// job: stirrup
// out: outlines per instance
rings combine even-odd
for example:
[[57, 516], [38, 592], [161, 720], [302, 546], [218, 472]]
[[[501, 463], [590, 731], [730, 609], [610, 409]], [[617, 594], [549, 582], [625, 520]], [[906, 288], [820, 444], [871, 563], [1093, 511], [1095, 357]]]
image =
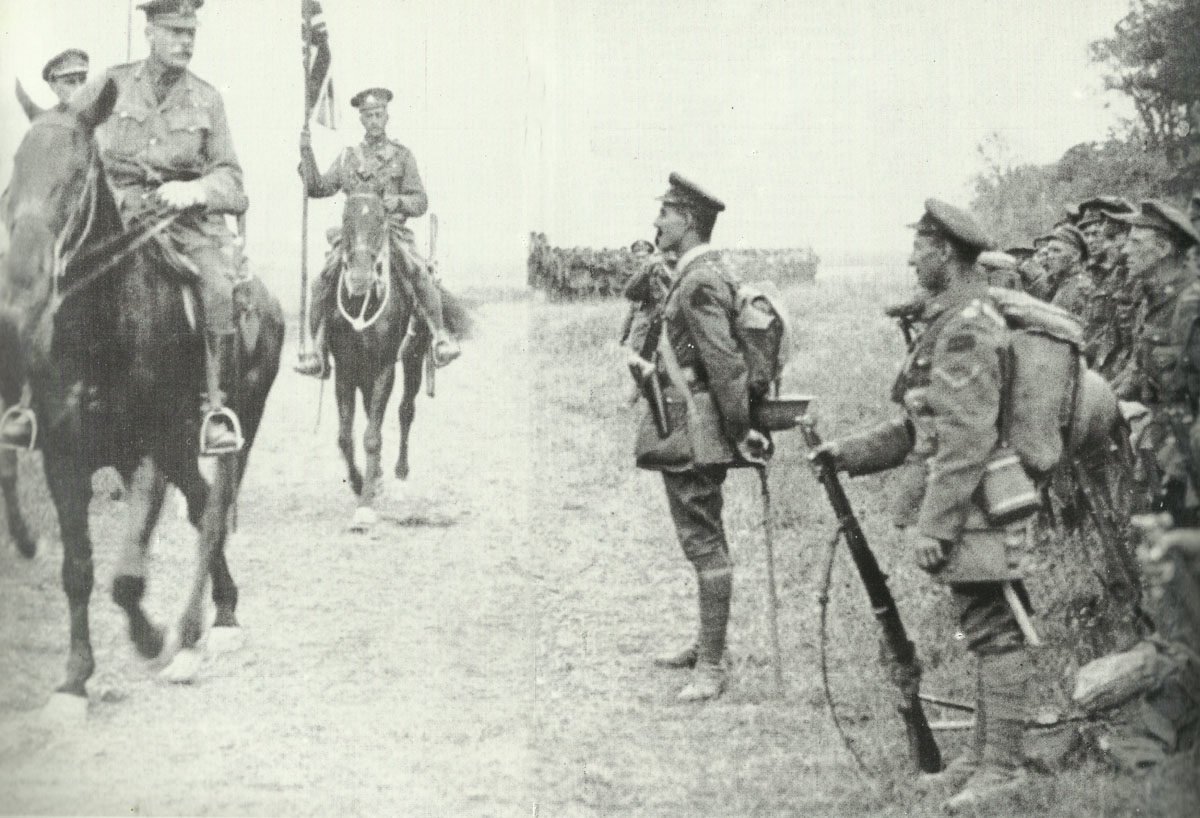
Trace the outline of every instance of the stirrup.
[[[240, 422], [236, 414], [226, 407], [206, 410], [200, 426], [199, 441], [199, 454], [204, 457], [226, 455], [240, 452], [243, 448], [245, 443], [242, 433]], [[226, 421], [232, 429], [234, 440], [231, 444], [218, 447], [210, 447], [207, 443], [208, 432], [212, 424], [219, 419]]]
[[0, 417], [0, 433], [9, 422], [24, 419], [28, 421], [30, 428], [29, 440], [27, 445], [19, 445], [7, 442], [4, 438], [0, 436], [0, 450], [10, 450], [30, 452], [34, 450], [37, 439], [38, 426], [36, 413], [32, 409], [19, 405], [15, 405], [6, 409]]

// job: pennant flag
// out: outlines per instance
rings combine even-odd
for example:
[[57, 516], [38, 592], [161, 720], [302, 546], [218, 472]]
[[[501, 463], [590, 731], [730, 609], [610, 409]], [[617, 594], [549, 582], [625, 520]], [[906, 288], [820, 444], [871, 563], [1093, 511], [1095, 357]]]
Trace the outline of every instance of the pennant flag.
[[318, 123], [329, 128], [336, 128], [336, 108], [331, 70], [331, 52], [327, 27], [324, 21], [321, 4], [315, 0], [302, 0], [303, 29], [302, 34], [306, 48], [307, 60], [306, 117], [315, 117]]

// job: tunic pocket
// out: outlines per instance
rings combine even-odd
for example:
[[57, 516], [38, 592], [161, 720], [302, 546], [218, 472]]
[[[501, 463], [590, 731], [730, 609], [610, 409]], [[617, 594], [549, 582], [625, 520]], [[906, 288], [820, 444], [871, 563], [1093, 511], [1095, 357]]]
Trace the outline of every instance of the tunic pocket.
[[128, 107], [118, 111], [113, 115], [112, 142], [109, 150], [117, 156], [137, 156], [144, 152], [149, 138], [147, 122], [149, 111], [143, 108]]
[[165, 117], [168, 133], [165, 149], [167, 163], [178, 169], [202, 172], [205, 162], [205, 150], [208, 135], [212, 126], [208, 111], [194, 105], [172, 109], [166, 112]]

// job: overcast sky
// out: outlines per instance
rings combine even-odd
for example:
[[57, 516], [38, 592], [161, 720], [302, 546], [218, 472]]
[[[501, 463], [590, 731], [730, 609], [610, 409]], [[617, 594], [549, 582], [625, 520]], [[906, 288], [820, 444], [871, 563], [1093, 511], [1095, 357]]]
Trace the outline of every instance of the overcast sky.
[[[396, 91], [389, 134], [414, 150], [442, 228], [438, 252], [451, 285], [520, 283], [528, 234], [539, 229], [560, 245], [619, 246], [647, 236], [669, 171], [689, 174], [728, 202], [714, 239], [725, 245], [781, 247], [811, 244], [826, 258], [858, 251], [902, 256], [911, 240], [906, 229], [929, 194], [964, 203], [970, 199], [969, 177], [981, 167], [976, 146], [997, 131], [1023, 161], [1050, 162], [1076, 142], [1102, 138], [1126, 109], [1102, 88], [1100, 69], [1088, 62], [1087, 43], [1110, 32], [1129, 0], [844, 0], [816, 3], [775, 0], [324, 0], [341, 116], [339, 131], [314, 135], [322, 167], [362, 132], [348, 98], [363, 87], [382, 84]], [[250, 252], [273, 286], [290, 298], [298, 266], [301, 191], [295, 170], [302, 113], [299, 0], [207, 0], [192, 69], [223, 91], [251, 199]], [[87, 49], [96, 67], [126, 60], [126, 0], [0, 0], [0, 179], [6, 179], [25, 121], [10, 91], [17, 76], [45, 105], [54, 101], [39, 75], [46, 58], [69, 45]], [[324, 228], [338, 220], [338, 201], [313, 207], [314, 251]], [[144, 17], [134, 14], [132, 57], [145, 56]]]

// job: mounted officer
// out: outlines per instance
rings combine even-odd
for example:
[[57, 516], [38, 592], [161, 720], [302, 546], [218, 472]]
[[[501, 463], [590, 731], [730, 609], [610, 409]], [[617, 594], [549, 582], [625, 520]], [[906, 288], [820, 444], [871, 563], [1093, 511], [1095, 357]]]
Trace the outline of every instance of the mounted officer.
[[[220, 92], [187, 70], [193, 54], [197, 24], [196, 12], [204, 0], [151, 0], [138, 6], [146, 15], [150, 56], [143, 61], [116, 66], [78, 92], [86, 100], [98, 95], [110, 79], [115, 83], [118, 94], [111, 117], [95, 131], [106, 176], [125, 225], [161, 207], [184, 212], [159, 239], [165, 253], [194, 277], [201, 301], [205, 331], [207, 393], [202, 415], [201, 450], [205, 455], [236, 451], [241, 445], [238, 419], [223, 404], [223, 388], [231, 374], [235, 336], [232, 290], [242, 276], [241, 253], [224, 214], [242, 215], [248, 203]], [[13, 418], [0, 433], [7, 444], [28, 440], [33, 431], [30, 418]]]
[[768, 438], [751, 428], [747, 368], [734, 332], [736, 278], [708, 243], [718, 214], [726, 207], [720, 200], [678, 174], [672, 173], [655, 225], [659, 252], [679, 254], [674, 284], [666, 298], [656, 364], [644, 362], [648, 374], [662, 380], [673, 428], [664, 441], [648, 415], [639, 426], [636, 453], [639, 467], [661, 472], [673, 521], [682, 550], [696, 571], [699, 603], [699, 634], [694, 644], [654, 660], [658, 666], [693, 669], [692, 681], [676, 696], [680, 702], [700, 701], [718, 697], [725, 687], [724, 654], [732, 588], [732, 563], [722, 521], [722, 487], [729, 467], [763, 461], [769, 450]]
[[987, 717], [977, 721], [976, 744], [982, 751], [960, 757], [926, 784], [963, 788], [944, 805], [952, 811], [1006, 796], [1026, 785], [1028, 777], [1023, 767], [1023, 730], [1028, 714], [1027, 690], [1033, 670], [1014, 606], [1006, 598], [1005, 583], [1020, 580], [1018, 557], [1024, 533], [990, 524], [978, 497], [986, 465], [998, 445], [1003, 351], [1007, 349], [1007, 324], [988, 296], [988, 280], [974, 261], [992, 242], [968, 213], [935, 199], [928, 199], [916, 230], [910, 262], [928, 296], [923, 313], [927, 328], [915, 339], [891, 396], [906, 414], [865, 433], [826, 443], [819, 449], [832, 455], [839, 468], [856, 475], [900, 467], [901, 485], [893, 522], [909, 536], [918, 565], [951, 589], [961, 634], [977, 660], [979, 708]]
[[[1177, 524], [1185, 523], [1185, 511], [1197, 503], [1188, 497], [1189, 470], [1197, 466], [1193, 458], [1181, 456], [1173, 429], [1187, 429], [1196, 410], [1196, 381], [1200, 374], [1191, 370], [1185, 351], [1194, 325], [1200, 317], [1200, 282], [1188, 261], [1188, 251], [1200, 244], [1200, 237], [1184, 214], [1173, 207], [1157, 200], [1142, 201], [1139, 213], [1116, 216], [1131, 226], [1125, 249], [1130, 276], [1143, 283], [1144, 294], [1135, 323], [1132, 358], [1113, 384], [1119, 397], [1144, 404], [1153, 416], [1135, 442], [1147, 465], [1154, 465], [1152, 490], [1158, 495], [1157, 502], [1174, 516]], [[1200, 488], [1193, 484], [1191, 495]]]
[[[387, 105], [393, 97], [392, 91], [382, 88], [370, 88], [352, 97], [351, 105], [359, 110], [365, 133], [362, 143], [345, 149], [326, 173], [320, 174], [311, 145], [311, 136], [307, 130], [302, 132], [300, 174], [310, 198], [326, 198], [339, 192], [350, 193], [370, 191], [380, 195], [389, 214], [389, 234], [393, 258], [400, 261], [403, 275], [411, 283], [419, 312], [433, 332], [433, 356], [438, 367], [447, 364], [461, 354], [457, 343], [446, 331], [443, 323], [441, 294], [428, 263], [417, 253], [412, 232], [406, 225], [407, 219], [421, 216], [427, 211], [428, 201], [412, 151], [386, 136]], [[328, 255], [324, 269], [313, 285], [310, 321], [314, 335], [314, 351], [301, 358], [295, 369], [302, 374], [320, 377], [328, 376], [326, 324], [334, 309], [341, 257], [335, 238], [335, 246]]]
[[86, 84], [89, 67], [89, 57], [85, 51], [75, 48], [70, 48], [52, 57], [45, 65], [42, 71], [42, 77], [59, 99], [60, 104], [66, 104], [79, 88]]

